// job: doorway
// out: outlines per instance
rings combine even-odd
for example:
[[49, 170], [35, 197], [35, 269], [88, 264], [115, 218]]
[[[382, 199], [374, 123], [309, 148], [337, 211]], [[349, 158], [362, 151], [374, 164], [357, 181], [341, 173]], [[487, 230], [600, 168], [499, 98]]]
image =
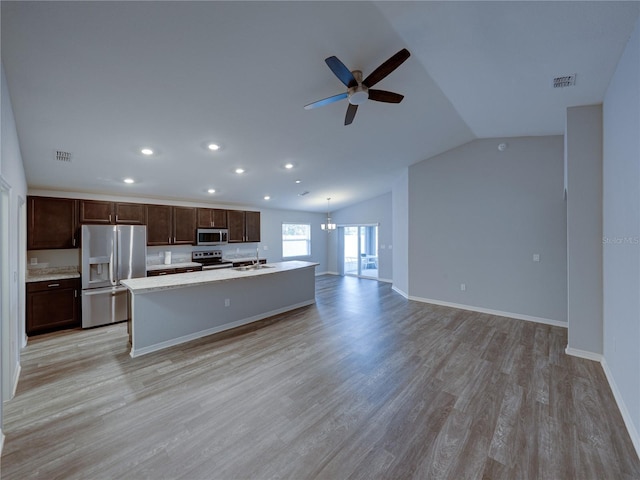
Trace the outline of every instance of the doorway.
[[378, 225], [353, 225], [351, 226], [345, 226], [340, 229], [342, 233], [342, 260], [343, 266], [342, 270], [344, 275], [348, 275], [369, 278], [378, 278]]

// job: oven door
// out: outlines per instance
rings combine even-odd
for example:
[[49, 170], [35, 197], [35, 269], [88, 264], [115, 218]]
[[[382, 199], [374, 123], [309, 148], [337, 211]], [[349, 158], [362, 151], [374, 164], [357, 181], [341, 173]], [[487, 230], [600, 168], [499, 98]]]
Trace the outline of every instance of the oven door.
[[228, 243], [228, 229], [204, 229], [200, 228], [202, 229], [197, 229], [197, 245], [219, 245]]

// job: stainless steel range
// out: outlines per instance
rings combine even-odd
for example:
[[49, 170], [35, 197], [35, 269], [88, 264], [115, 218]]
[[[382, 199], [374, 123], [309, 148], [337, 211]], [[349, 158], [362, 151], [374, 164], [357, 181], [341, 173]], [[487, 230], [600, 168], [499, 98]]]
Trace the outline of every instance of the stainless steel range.
[[208, 270], [226, 268], [232, 268], [232, 262], [222, 260], [222, 250], [208, 250], [206, 251], [192, 251], [192, 261], [202, 264], [202, 270]]

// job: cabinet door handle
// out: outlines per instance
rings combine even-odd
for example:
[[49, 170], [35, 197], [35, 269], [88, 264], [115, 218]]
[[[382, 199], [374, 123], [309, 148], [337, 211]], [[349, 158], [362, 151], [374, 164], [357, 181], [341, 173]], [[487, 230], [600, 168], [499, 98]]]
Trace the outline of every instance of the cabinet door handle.
[[173, 241], [174, 245], [176, 242], [176, 238], [174, 235]]
[[74, 237], [72, 240], [72, 246], [75, 246], [76, 244], [76, 240]]
[[161, 272], [158, 274], [159, 276], [163, 275], [167, 275], [167, 272]]
[[116, 222], [117, 223], [119, 219], [119, 216], [116, 214], [115, 218]]
[[77, 295], [77, 290], [74, 290], [74, 297], [77, 298], [78, 294]]
[[109, 215], [109, 222], [110, 224], [112, 220], [112, 216], [110, 213]]
[[58, 287], [61, 285], [58, 283], [51, 283], [53, 284], [48, 284], [49, 289], [50, 288], [54, 287]]
[[166, 243], [171, 244], [171, 239], [172, 238], [168, 237], [168, 242]]

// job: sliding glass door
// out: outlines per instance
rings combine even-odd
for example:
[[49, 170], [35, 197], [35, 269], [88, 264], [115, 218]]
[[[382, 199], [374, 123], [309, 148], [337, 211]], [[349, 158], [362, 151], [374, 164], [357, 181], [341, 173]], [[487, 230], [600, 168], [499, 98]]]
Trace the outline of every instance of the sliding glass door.
[[345, 226], [340, 229], [342, 231], [343, 257], [343, 274], [370, 278], [378, 278], [378, 259], [377, 255], [378, 247], [378, 227], [367, 225], [357, 225], [353, 226]]

